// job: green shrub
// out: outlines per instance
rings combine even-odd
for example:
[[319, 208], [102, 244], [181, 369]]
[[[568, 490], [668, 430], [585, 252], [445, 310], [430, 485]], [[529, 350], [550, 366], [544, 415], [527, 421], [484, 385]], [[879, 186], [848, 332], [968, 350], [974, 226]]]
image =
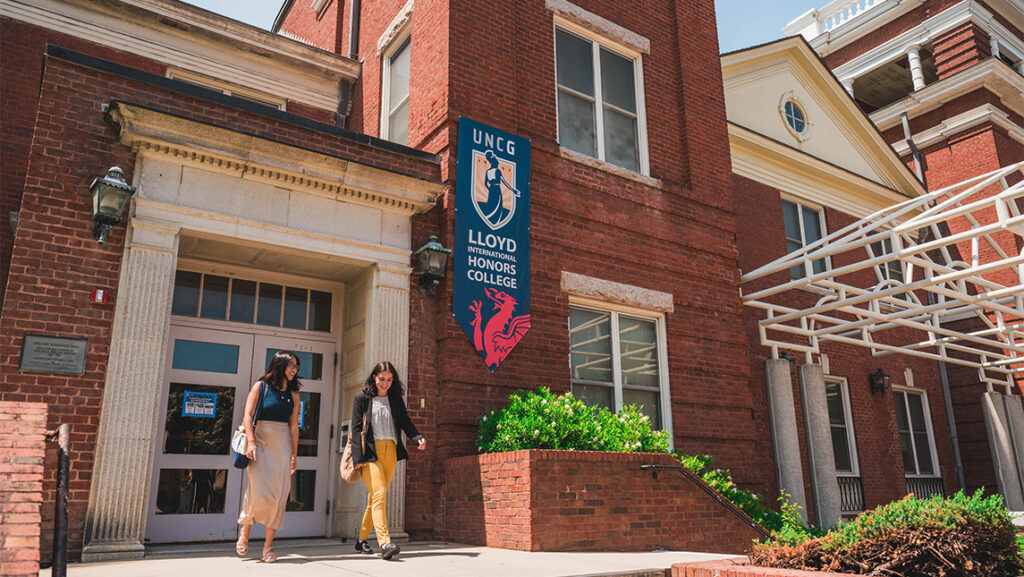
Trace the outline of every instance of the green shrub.
[[985, 498], [981, 490], [969, 497], [961, 491], [949, 499], [936, 496], [921, 500], [910, 496], [859, 515], [853, 522], [841, 525], [820, 538], [800, 541], [780, 539], [756, 546], [750, 558], [754, 564], [773, 567], [921, 577], [933, 575], [957, 576], [982, 575], [993, 577], [1017, 577], [1024, 568], [1024, 560], [1015, 535], [1015, 529], [999, 494]]
[[480, 417], [477, 446], [484, 453], [534, 449], [654, 452], [667, 454], [669, 445], [668, 433], [664, 431], [652, 431], [647, 417], [632, 405], [616, 414], [602, 408], [591, 408], [570, 394], [555, 396], [547, 387], [531, 391], [518, 391], [510, 396], [510, 403], [502, 410], [491, 410]]

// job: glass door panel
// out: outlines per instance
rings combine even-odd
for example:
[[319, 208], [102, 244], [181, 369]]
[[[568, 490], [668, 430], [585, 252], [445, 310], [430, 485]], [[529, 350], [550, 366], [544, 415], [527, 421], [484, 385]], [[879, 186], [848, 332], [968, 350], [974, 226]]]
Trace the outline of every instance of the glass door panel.
[[176, 326], [170, 328], [167, 356], [169, 363], [162, 386], [162, 402], [158, 416], [156, 442], [145, 539], [151, 542], [200, 541], [235, 538], [243, 472], [231, 466], [230, 439], [232, 431], [241, 421], [245, 398], [251, 384], [253, 335]]
[[[331, 449], [331, 431], [334, 385], [334, 343], [330, 343], [256, 335], [252, 359], [253, 382], [261, 376], [275, 354], [282, 350], [294, 352], [299, 360], [300, 367], [297, 379], [301, 382], [297, 471], [292, 477], [284, 528], [277, 534], [284, 537], [321, 536], [326, 534], [328, 518], [327, 502], [328, 490], [334, 477], [330, 474], [336, 466], [334, 453]], [[263, 537], [263, 528], [257, 525], [253, 527], [252, 538]]]

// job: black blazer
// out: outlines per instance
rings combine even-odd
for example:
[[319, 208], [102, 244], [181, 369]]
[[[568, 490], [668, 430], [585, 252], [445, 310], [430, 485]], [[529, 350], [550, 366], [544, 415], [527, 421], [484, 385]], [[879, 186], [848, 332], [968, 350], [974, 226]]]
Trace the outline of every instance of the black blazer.
[[[375, 437], [372, 428], [372, 415], [367, 413], [371, 403], [371, 396], [361, 393], [355, 397], [353, 404], [351, 425], [352, 445], [352, 456], [354, 464], [373, 462], [377, 460], [374, 442]], [[423, 437], [410, 420], [406, 407], [400, 396], [388, 395], [390, 409], [395, 427], [395, 431], [397, 460], [403, 460], [409, 457], [402, 441], [401, 432], [405, 432], [406, 436], [412, 441], [417, 441]], [[365, 440], [366, 448], [364, 453], [361, 444], [361, 438], [363, 427], [363, 417], [365, 413], [367, 417], [366, 421], [367, 427]]]

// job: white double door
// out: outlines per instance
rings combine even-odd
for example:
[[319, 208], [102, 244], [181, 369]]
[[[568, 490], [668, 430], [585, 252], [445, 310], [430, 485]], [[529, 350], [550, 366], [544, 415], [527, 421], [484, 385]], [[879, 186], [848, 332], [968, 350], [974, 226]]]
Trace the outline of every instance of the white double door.
[[[241, 422], [246, 398], [251, 386], [263, 373], [273, 355], [280, 350], [294, 351], [300, 360], [300, 423], [297, 470], [292, 477], [284, 528], [278, 536], [325, 536], [328, 518], [328, 488], [333, 485], [332, 437], [335, 345], [331, 342], [172, 325], [157, 433], [145, 539], [151, 543], [235, 539], [237, 535], [237, 519], [246, 483], [245, 470], [233, 468], [229, 444], [232, 432]], [[264, 529], [257, 524], [251, 536], [261, 537]]]

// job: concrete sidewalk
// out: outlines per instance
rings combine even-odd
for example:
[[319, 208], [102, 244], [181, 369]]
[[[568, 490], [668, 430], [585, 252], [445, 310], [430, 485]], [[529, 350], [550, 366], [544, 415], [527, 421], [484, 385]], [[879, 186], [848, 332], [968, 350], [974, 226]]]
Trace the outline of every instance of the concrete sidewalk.
[[[276, 564], [264, 564], [259, 559], [262, 541], [252, 541], [247, 558], [239, 558], [234, 553], [232, 543], [163, 546], [151, 547], [143, 560], [68, 565], [68, 577], [178, 577], [209, 576], [342, 577], [360, 576], [381, 577], [520, 577], [595, 577], [600, 576], [661, 577], [673, 563], [729, 558], [735, 555], [661, 551], [622, 553], [595, 553], [525, 552], [441, 542], [418, 542], [401, 544], [402, 552], [395, 560], [383, 561], [378, 556], [355, 553], [351, 542], [318, 539], [314, 540], [280, 540], [274, 544], [280, 558]], [[40, 572], [40, 577], [50, 577], [50, 569]]]

